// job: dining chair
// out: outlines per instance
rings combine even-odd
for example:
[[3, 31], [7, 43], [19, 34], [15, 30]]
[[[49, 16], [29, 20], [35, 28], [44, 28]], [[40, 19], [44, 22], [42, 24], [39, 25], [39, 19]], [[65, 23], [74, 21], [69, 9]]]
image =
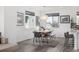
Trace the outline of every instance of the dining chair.
[[51, 39], [50, 34], [52, 32], [48, 32], [46, 33], [42, 33], [42, 43], [47, 43], [48, 44], [49, 43], [49, 39]]
[[56, 34], [53, 32], [52, 31], [50, 35], [51, 39], [56, 39]]
[[41, 32], [35, 32], [34, 30], [33, 34], [34, 33], [33, 43], [35, 44], [35, 41], [37, 43], [38, 41], [40, 45], [41, 43], [41, 41], [42, 37]]
[[0, 33], [0, 45], [1, 43], [1, 31]]
[[64, 46], [67, 47], [74, 47], [74, 35], [73, 34], [69, 34], [69, 32], [66, 32], [65, 34], [64, 32], [65, 40]]
[[69, 41], [68, 36], [68, 32], [66, 32], [65, 34], [64, 32], [65, 40], [64, 46], [66, 47], [68, 43], [68, 39]]

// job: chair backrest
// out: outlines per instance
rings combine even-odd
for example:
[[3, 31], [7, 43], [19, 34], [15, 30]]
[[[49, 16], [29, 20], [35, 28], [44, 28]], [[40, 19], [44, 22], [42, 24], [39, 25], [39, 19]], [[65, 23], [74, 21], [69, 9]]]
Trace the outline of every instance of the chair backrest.
[[69, 34], [69, 32], [65, 32], [67, 33], [64, 33], [65, 38], [68, 38]]
[[44, 35], [47, 36], [48, 36], [52, 33], [50, 32], [48, 32]]
[[32, 32], [34, 33], [34, 37], [41, 37], [41, 35], [42, 37], [41, 32]]
[[1, 31], [0, 33], [0, 45], [1, 43]]
[[0, 38], [1, 36], [1, 31], [0, 33]]

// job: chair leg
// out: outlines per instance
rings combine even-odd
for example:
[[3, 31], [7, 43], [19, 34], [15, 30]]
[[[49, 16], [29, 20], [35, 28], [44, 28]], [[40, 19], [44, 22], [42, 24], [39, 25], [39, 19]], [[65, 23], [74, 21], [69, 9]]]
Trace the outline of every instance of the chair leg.
[[47, 42], [48, 45], [49, 43], [49, 38], [51, 37], [48, 37]]
[[35, 38], [33, 38], [33, 44], [35, 44]]
[[41, 38], [38, 38], [39, 42], [40, 47], [41, 45]]
[[35, 39], [37, 43], [38, 39], [38, 38], [36, 37]]
[[41, 45], [43, 45], [43, 37], [41, 37]]
[[37, 38], [35, 37], [34, 36], [33, 41], [34, 46], [37, 41]]
[[41, 40], [41, 44], [44, 45], [45, 39], [45, 37], [42, 37]]
[[66, 38], [65, 39], [64, 47], [67, 47], [68, 45], [68, 40], [70, 39]]

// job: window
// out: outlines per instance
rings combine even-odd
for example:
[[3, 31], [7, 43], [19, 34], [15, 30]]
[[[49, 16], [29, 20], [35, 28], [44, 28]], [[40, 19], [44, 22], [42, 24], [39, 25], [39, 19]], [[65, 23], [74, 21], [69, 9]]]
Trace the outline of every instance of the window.
[[59, 27], [59, 14], [55, 15], [57, 14], [53, 13], [55, 14], [51, 13], [53, 14], [48, 14], [48, 16], [47, 23], [48, 23], [53, 27]]
[[78, 18], [76, 20], [76, 24], [79, 25], [79, 16], [75, 17]]
[[28, 28], [34, 28], [35, 24], [35, 14], [34, 13], [29, 11], [25, 11], [25, 27]]

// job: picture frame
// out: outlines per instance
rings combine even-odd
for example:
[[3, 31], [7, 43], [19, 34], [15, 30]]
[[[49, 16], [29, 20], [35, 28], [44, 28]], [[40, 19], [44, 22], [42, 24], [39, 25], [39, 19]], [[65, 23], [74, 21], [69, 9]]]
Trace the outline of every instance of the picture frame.
[[61, 15], [60, 18], [60, 23], [70, 23], [70, 16], [68, 15]]
[[17, 12], [17, 26], [23, 26], [24, 24], [24, 14], [20, 12]]

